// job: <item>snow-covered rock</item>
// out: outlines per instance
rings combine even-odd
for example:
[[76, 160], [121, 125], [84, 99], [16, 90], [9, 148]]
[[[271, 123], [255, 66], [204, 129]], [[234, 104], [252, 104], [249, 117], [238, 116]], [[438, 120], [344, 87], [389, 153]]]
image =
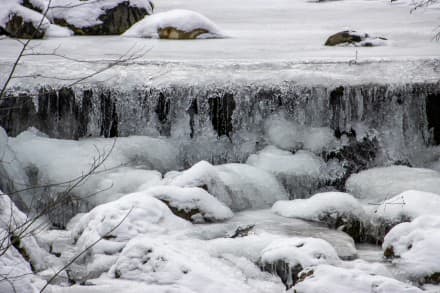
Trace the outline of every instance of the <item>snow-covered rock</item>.
[[182, 10], [178, 9], [154, 14], [146, 17], [142, 20], [135, 24], [122, 35], [129, 37], [159, 38], [162, 39], [195, 39], [218, 38], [224, 37], [224, 35], [216, 25], [210, 20], [204, 16], [196, 12], [187, 10]]
[[153, 4], [147, 0], [101, 0], [85, 2], [81, 0], [53, 0], [48, 15], [49, 18], [56, 24], [67, 27], [73, 31], [78, 35], [104, 35], [121, 34], [134, 24], [145, 16], [153, 13]]
[[342, 230], [351, 236], [355, 241], [361, 241], [365, 236], [364, 226], [363, 222], [367, 219], [367, 215], [359, 201], [349, 194], [340, 192], [326, 192], [316, 194], [308, 199], [300, 199], [289, 201], [278, 201], [273, 205], [272, 210], [276, 213], [285, 217], [291, 217], [320, 222], [325, 223], [329, 228]]
[[189, 169], [180, 173], [173, 173], [166, 176], [165, 181], [170, 185], [185, 187], [200, 187], [206, 190], [233, 210], [241, 210], [249, 208], [259, 208], [268, 207], [278, 200], [287, 199], [287, 195], [284, 189], [272, 174], [265, 171], [246, 164], [227, 164], [214, 166], [205, 161], [201, 161], [193, 166]]
[[38, 39], [43, 38], [46, 31], [50, 24], [50, 21], [40, 13], [21, 5], [21, 1], [17, 0], [4, 0], [0, 5], [0, 36], [2, 33], [15, 38]]
[[[135, 280], [169, 289], [174, 288], [179, 292], [238, 292], [242, 293], [255, 291], [268, 292], [282, 292], [282, 286], [275, 278], [266, 273], [262, 272], [248, 260], [230, 255], [226, 255], [220, 258], [211, 255], [204, 247], [206, 243], [194, 240], [170, 241], [165, 238], [153, 238], [145, 236], [135, 238], [129, 242], [114, 265], [109, 272], [110, 277], [121, 279]], [[157, 289], [150, 292], [158, 292]]]
[[319, 266], [305, 270], [300, 275], [300, 280], [294, 287], [294, 292], [301, 293], [318, 293], [339, 292], [362, 293], [376, 292], [377, 293], [419, 293], [424, 292], [418, 288], [391, 278], [367, 273], [356, 269], [350, 269], [332, 266], [330, 265], [319, 265]]
[[416, 190], [437, 193], [440, 189], [440, 173], [436, 171], [428, 169], [405, 167], [407, 166], [391, 166], [389, 167], [382, 167], [369, 169], [353, 175], [346, 181], [346, 190], [361, 200], [371, 203], [380, 203], [401, 193], [408, 190]]
[[69, 37], [73, 35], [74, 34], [73, 31], [68, 28], [53, 24], [50, 24], [46, 30], [45, 35], [46, 38], [54, 38]]
[[259, 263], [263, 270], [276, 274], [281, 278], [287, 289], [288, 289], [295, 285], [298, 279], [298, 275], [304, 268], [313, 267], [322, 264], [337, 264], [340, 260], [335, 250], [327, 241], [316, 238], [294, 238], [296, 237], [277, 241], [275, 241], [263, 249], [261, 253], [261, 257]]
[[383, 246], [385, 257], [391, 258], [394, 265], [398, 268], [398, 272], [401, 276], [420, 283], [440, 283], [440, 251], [438, 248], [440, 241], [440, 216], [421, 216], [410, 222], [402, 223], [391, 229], [389, 233], [385, 236]]
[[273, 146], [268, 146], [256, 154], [250, 156], [246, 163], [255, 167], [274, 174], [277, 178], [289, 192], [291, 198], [302, 198], [307, 197], [314, 193], [324, 186], [328, 180], [327, 165], [321, 158], [310, 152], [301, 150], [293, 154], [291, 152], [279, 149]]
[[194, 222], [209, 222], [222, 221], [230, 218], [234, 215], [229, 208], [219, 201], [205, 190], [197, 187], [191, 187], [185, 188], [173, 186], [158, 186], [148, 189], [147, 192], [156, 198], [166, 203], [170, 208], [174, 214], [187, 220]]
[[329, 37], [325, 43], [326, 46], [347, 45], [352, 45], [361, 47], [365, 47], [382, 46], [387, 44], [387, 39], [383, 37], [377, 37], [371, 36], [367, 33], [363, 33], [351, 30], [342, 31], [335, 34]]

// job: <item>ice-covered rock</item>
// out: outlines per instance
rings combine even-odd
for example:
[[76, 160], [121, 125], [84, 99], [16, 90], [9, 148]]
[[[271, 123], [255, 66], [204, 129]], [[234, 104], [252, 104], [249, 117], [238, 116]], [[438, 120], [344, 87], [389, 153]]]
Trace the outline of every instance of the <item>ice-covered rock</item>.
[[327, 241], [316, 238], [290, 238], [279, 241], [275, 241], [263, 249], [261, 253], [261, 257], [259, 263], [263, 270], [267, 271], [273, 274], [278, 274], [288, 290], [298, 282], [298, 274], [305, 268], [313, 267], [322, 264], [337, 264], [340, 260], [335, 250]]
[[388, 167], [382, 167], [369, 169], [353, 175], [347, 180], [346, 185], [347, 191], [363, 201], [371, 203], [380, 203], [401, 193], [408, 190], [416, 190], [437, 193], [440, 189], [440, 173], [436, 171], [428, 169], [405, 167], [407, 166], [392, 166]]
[[316, 194], [307, 199], [300, 199], [289, 201], [278, 201], [273, 205], [272, 210], [281, 216], [298, 218], [311, 221], [321, 222], [327, 225], [329, 228], [342, 230], [348, 234], [356, 241], [362, 241], [365, 237], [365, 231], [364, 222], [368, 217], [360, 202], [351, 195], [347, 193], [337, 192], [326, 192]]
[[387, 44], [387, 39], [383, 37], [373, 37], [366, 33], [363, 33], [351, 30], [342, 31], [335, 34], [329, 37], [325, 43], [326, 46], [347, 45], [352, 45], [356, 46], [365, 47], [382, 46]]
[[202, 188], [194, 187], [189, 187], [185, 188], [174, 186], [159, 186], [148, 189], [147, 193], [156, 198], [164, 202], [172, 210], [174, 214], [180, 217], [193, 222], [209, 222], [222, 221], [231, 218], [233, 215], [232, 211], [226, 206]]
[[182, 10], [178, 9], [154, 14], [146, 17], [142, 20], [135, 24], [123, 34], [123, 36], [132, 37], [157, 38], [164, 39], [195, 39], [218, 38], [224, 37], [224, 35], [216, 25], [210, 20], [204, 16], [196, 12], [187, 10]]
[[183, 187], [200, 187], [206, 190], [233, 210], [241, 210], [249, 208], [261, 208], [270, 206], [276, 201], [282, 199], [286, 199], [287, 195], [284, 189], [272, 174], [268, 172], [246, 164], [227, 164], [214, 166], [205, 161], [201, 161], [193, 166], [189, 169], [180, 173], [176, 173], [169, 175], [165, 180], [168, 184]]
[[49, 11], [48, 16], [55, 24], [70, 28], [76, 35], [108, 35], [121, 34], [134, 24], [145, 16], [153, 13], [153, 4], [147, 0], [102, 0], [85, 2], [81, 0], [53, 0]]
[[423, 292], [421, 289], [388, 277], [380, 276], [366, 273], [356, 269], [350, 269], [332, 266], [330, 265], [319, 265], [319, 266], [305, 270], [300, 275], [300, 281], [295, 285], [294, 290], [298, 293], [314, 293], [337, 292], [368, 293], [366, 292], [389, 293], [419, 293]]
[[312, 127], [298, 124], [293, 121], [288, 119], [285, 112], [282, 111], [267, 118], [264, 123], [264, 128], [267, 139], [273, 145], [284, 150], [293, 151], [300, 149], [308, 150], [315, 153], [320, 154], [322, 151], [333, 148], [338, 145], [338, 142], [334, 135], [334, 131], [326, 127]]
[[306, 198], [327, 184], [329, 178], [327, 171], [327, 165], [321, 158], [310, 152], [301, 150], [293, 154], [291, 152], [279, 149], [273, 146], [268, 146], [256, 154], [250, 156], [246, 163], [255, 167], [274, 174], [287, 190], [290, 194], [290, 198]]
[[440, 243], [440, 216], [421, 216], [410, 222], [402, 223], [391, 229], [389, 233], [385, 236], [383, 246], [385, 257], [392, 259], [392, 263], [398, 268], [398, 274], [415, 282], [424, 283], [432, 283], [436, 284], [440, 283], [440, 252], [438, 248], [438, 243]]

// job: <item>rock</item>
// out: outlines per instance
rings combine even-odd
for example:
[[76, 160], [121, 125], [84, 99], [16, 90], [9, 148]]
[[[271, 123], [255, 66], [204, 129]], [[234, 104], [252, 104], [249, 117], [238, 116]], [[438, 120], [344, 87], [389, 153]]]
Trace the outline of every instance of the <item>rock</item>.
[[[145, 1], [149, 4], [149, 9], [132, 4], [130, 1], [119, 2], [117, 6], [110, 8], [102, 7], [97, 11], [102, 12], [97, 16], [96, 21], [81, 20], [80, 22], [75, 16], [75, 11], [83, 10], [86, 5], [82, 5], [64, 9], [63, 13], [61, 13], [62, 18], [58, 16], [58, 10], [53, 10], [52, 15], [57, 15], [53, 18], [53, 22], [58, 25], [67, 27], [73, 31], [77, 35], [118, 35], [123, 33], [134, 24], [146, 16], [151, 14], [153, 10], [153, 6], [151, 2]], [[106, 5], [104, 3], [100, 5]]]
[[[0, 34], [4, 34], [11, 37], [15, 38], [30, 39], [40, 39], [44, 37], [45, 33], [45, 23], [43, 20], [43, 25], [39, 27], [37, 23], [23, 16], [17, 11], [13, 11], [9, 16], [9, 21], [7, 21], [4, 27], [0, 27]], [[40, 18], [45, 18], [42, 14]]]
[[209, 33], [209, 31], [205, 29], [200, 28], [194, 29], [188, 32], [181, 30], [178, 29], [174, 27], [166, 27], [164, 28], [160, 28], [158, 32], [160, 40], [161, 39], [176, 39], [174, 40], [181, 39], [197, 39], [200, 35]]
[[325, 43], [325, 46], [348, 45], [353, 44], [351, 45], [367, 47], [378, 46], [384, 45], [387, 39], [383, 37], [373, 37], [366, 33], [362, 33], [355, 31], [349, 30], [345, 30], [347, 31], [342, 31], [335, 34], [329, 37]]

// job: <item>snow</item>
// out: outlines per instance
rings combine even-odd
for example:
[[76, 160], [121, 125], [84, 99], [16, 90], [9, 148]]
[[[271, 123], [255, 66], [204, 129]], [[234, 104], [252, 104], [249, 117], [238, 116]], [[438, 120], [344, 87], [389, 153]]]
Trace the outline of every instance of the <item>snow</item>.
[[233, 215], [232, 211], [226, 206], [220, 202], [214, 197], [203, 189], [195, 187], [191, 188], [184, 188], [173, 186], [157, 186], [149, 189], [146, 191], [154, 197], [166, 202], [170, 207], [190, 213], [192, 211], [196, 209], [197, 213], [191, 217], [194, 221], [209, 221], [207, 222], [222, 221], [231, 218]]
[[168, 11], [154, 14], [150, 16], [147, 16], [142, 20], [135, 24], [122, 35], [128, 37], [159, 38], [159, 30], [171, 27], [188, 33], [197, 29], [202, 29], [209, 32], [204, 33], [197, 37], [205, 39], [210, 38], [222, 38], [223, 34], [219, 28], [209, 19], [199, 13], [193, 11], [178, 9]]
[[309, 127], [297, 124], [286, 118], [286, 113], [281, 112], [270, 116], [265, 122], [265, 133], [270, 143], [284, 150], [293, 151], [300, 149], [308, 150], [317, 154], [319, 154], [324, 150], [333, 148], [338, 144], [334, 136], [334, 131], [326, 127]]
[[209, 193], [228, 206], [233, 210], [241, 210], [249, 208], [261, 208], [269, 206], [278, 200], [288, 198], [284, 189], [272, 174], [249, 165], [243, 164], [228, 164], [213, 166], [205, 161], [201, 161], [190, 168], [180, 173], [174, 173], [164, 180], [170, 185], [185, 187], [206, 187]]
[[52, 19], [57, 18], [64, 19], [70, 24], [78, 28], [88, 27], [100, 24], [103, 22], [99, 19], [99, 16], [103, 15], [105, 11], [111, 9], [124, 2], [128, 2], [129, 5], [134, 7], [143, 8], [147, 10], [149, 14], [152, 14], [152, 7], [150, 2], [146, 0], [104, 0], [90, 1], [86, 4], [80, 0], [53, 0], [51, 4], [51, 8], [48, 13], [48, 17]]
[[341, 217], [346, 216], [364, 219], [367, 217], [361, 203], [351, 195], [347, 193], [337, 192], [327, 192], [323, 193], [318, 193], [307, 199], [298, 199], [290, 201], [279, 201], [274, 204], [271, 210], [284, 217], [291, 217], [314, 221], [321, 221], [324, 216], [330, 216]]
[[338, 292], [364, 293], [368, 292], [387, 293], [401, 293], [405, 292], [412, 293], [424, 292], [417, 288], [394, 279], [376, 275], [369, 274], [359, 270], [336, 267], [328, 265], [321, 265], [310, 269], [312, 273], [310, 277], [306, 277], [304, 281], [299, 282], [294, 288], [295, 292], [300, 293], [315, 293]]
[[262, 264], [273, 264], [279, 260], [281, 260], [285, 262], [292, 268], [299, 264], [303, 268], [315, 266], [322, 264], [338, 264], [340, 260], [335, 250], [327, 241], [316, 238], [297, 238], [294, 237], [273, 242], [262, 250], [260, 260]]
[[403, 220], [408, 221], [423, 215], [440, 215], [440, 195], [434, 193], [412, 190], [408, 190], [397, 195], [385, 201], [379, 206], [377, 208], [374, 216], [391, 222], [395, 222]]
[[300, 150], [293, 154], [290, 152], [279, 149], [273, 146], [268, 146], [256, 154], [249, 156], [246, 163], [255, 167], [274, 174], [289, 192], [291, 198], [302, 198], [308, 196], [323, 186], [328, 178], [327, 167], [326, 163], [319, 157], [308, 151]]
[[367, 201], [370, 203], [380, 203], [401, 193], [408, 190], [416, 190], [435, 193], [440, 189], [440, 173], [434, 170], [419, 168], [414, 168], [403, 166], [391, 166], [389, 167], [382, 167], [369, 169], [350, 176], [346, 183], [346, 187], [347, 191], [363, 201]]
[[410, 279], [414, 281], [418, 281], [435, 273], [440, 272], [440, 252], [438, 248], [438, 243], [440, 243], [440, 216], [421, 216], [410, 222], [402, 223], [396, 226], [386, 235], [382, 246], [384, 250], [391, 248], [396, 258], [392, 259], [393, 264], [397, 266], [400, 275]]

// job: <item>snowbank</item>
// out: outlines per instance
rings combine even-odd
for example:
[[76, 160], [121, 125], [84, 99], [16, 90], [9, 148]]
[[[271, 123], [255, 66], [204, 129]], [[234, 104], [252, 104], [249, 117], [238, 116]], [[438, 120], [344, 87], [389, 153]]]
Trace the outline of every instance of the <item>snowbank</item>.
[[274, 174], [278, 179], [290, 193], [290, 198], [302, 198], [307, 197], [315, 192], [321, 187], [325, 185], [328, 178], [327, 167], [324, 161], [319, 157], [310, 152], [301, 150], [293, 154], [291, 152], [282, 150], [272, 146], [268, 146], [256, 154], [249, 156], [246, 163], [255, 167]]
[[295, 292], [300, 293], [318, 293], [339, 292], [362, 293], [370, 292], [383, 293], [401, 293], [405, 292], [410, 293], [419, 293], [424, 292], [417, 288], [399, 281], [387, 277], [369, 274], [359, 270], [342, 268], [328, 265], [321, 265], [311, 269], [305, 270], [302, 274], [304, 280], [296, 284], [294, 288]]
[[298, 124], [292, 121], [287, 119], [285, 113], [279, 113], [271, 116], [266, 120], [264, 126], [266, 135], [270, 143], [282, 149], [292, 151], [300, 149], [308, 150], [318, 154], [325, 150], [335, 147], [338, 143], [334, 135], [334, 131], [329, 128], [323, 127], [310, 127]]
[[423, 283], [439, 283], [438, 276], [440, 272], [440, 251], [438, 248], [440, 241], [440, 216], [421, 216], [410, 222], [402, 223], [396, 226], [386, 235], [382, 246], [384, 250], [384, 255], [392, 259], [393, 264], [397, 266], [399, 274], [406, 278]]
[[159, 38], [172, 39], [221, 38], [225, 36], [214, 23], [204, 16], [196, 12], [187, 10], [181, 10], [179, 9], [155, 14], [146, 17], [142, 20], [135, 24], [123, 34], [123, 36], [130, 37]]
[[175, 214], [193, 222], [206, 222], [222, 221], [231, 218], [233, 215], [232, 211], [226, 206], [206, 191], [203, 189], [195, 187], [191, 188], [184, 188], [172, 186], [158, 186], [149, 189], [146, 191], [154, 197], [159, 199], [167, 204]]
[[201, 161], [193, 166], [189, 169], [180, 173], [169, 174], [165, 180], [170, 185], [185, 187], [200, 187], [207, 190], [211, 194], [231, 208], [233, 210], [241, 210], [249, 208], [259, 208], [268, 207], [278, 200], [287, 198], [286, 192], [273, 175], [269, 173], [249, 165], [243, 164], [228, 164], [213, 166], [205, 161]]
[[437, 193], [440, 189], [440, 173], [432, 170], [419, 168], [412, 168], [404, 166], [391, 166], [389, 167], [372, 168], [350, 176], [346, 183], [346, 187], [347, 191], [359, 199], [373, 203], [379, 203], [405, 191], [410, 190], [416, 190]]

